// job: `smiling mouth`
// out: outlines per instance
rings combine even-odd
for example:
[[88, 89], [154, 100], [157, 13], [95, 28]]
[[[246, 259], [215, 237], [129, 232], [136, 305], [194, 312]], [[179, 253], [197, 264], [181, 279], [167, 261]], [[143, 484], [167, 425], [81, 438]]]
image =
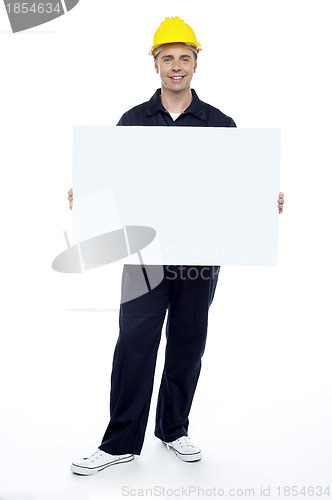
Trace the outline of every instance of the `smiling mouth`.
[[170, 76], [171, 79], [175, 81], [179, 81], [185, 77], [183, 76]]

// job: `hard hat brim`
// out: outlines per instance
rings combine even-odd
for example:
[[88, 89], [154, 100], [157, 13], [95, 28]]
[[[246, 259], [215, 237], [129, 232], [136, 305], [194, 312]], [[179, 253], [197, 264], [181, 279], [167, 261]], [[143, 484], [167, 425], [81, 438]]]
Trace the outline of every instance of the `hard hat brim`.
[[199, 43], [196, 44], [188, 42], [182, 40], [180, 41], [179, 40], [175, 41], [162, 43], [159, 43], [155, 45], [152, 46], [149, 52], [149, 55], [156, 57], [156, 54], [155, 49], [161, 46], [161, 45], [165, 45], [173, 43], [182, 43], [191, 47], [195, 48], [198, 54], [202, 49]]

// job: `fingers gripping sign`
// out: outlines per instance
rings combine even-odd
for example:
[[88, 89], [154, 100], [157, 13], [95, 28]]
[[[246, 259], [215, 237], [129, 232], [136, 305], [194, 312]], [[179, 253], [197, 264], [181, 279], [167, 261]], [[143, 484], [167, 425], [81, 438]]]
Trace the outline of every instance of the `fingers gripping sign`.
[[68, 191], [68, 197], [69, 205], [69, 209], [72, 210], [73, 204], [73, 191], [71, 187]]
[[277, 203], [278, 203], [279, 214], [283, 212], [284, 197], [284, 193], [280, 192], [279, 195]]

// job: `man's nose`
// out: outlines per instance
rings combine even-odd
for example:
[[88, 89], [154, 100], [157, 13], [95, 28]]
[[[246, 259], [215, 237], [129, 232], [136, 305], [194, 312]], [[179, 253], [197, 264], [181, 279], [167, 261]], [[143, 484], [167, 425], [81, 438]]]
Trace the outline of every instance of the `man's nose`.
[[172, 65], [172, 70], [175, 71], [179, 71], [181, 70], [180, 66], [178, 62], [174, 61]]

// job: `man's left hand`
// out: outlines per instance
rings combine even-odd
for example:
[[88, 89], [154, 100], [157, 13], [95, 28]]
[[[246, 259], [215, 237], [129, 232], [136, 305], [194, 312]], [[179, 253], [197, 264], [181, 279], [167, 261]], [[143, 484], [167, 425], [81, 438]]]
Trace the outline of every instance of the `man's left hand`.
[[285, 195], [281, 192], [280, 191], [279, 195], [277, 203], [278, 203], [279, 214], [283, 212], [284, 196]]

